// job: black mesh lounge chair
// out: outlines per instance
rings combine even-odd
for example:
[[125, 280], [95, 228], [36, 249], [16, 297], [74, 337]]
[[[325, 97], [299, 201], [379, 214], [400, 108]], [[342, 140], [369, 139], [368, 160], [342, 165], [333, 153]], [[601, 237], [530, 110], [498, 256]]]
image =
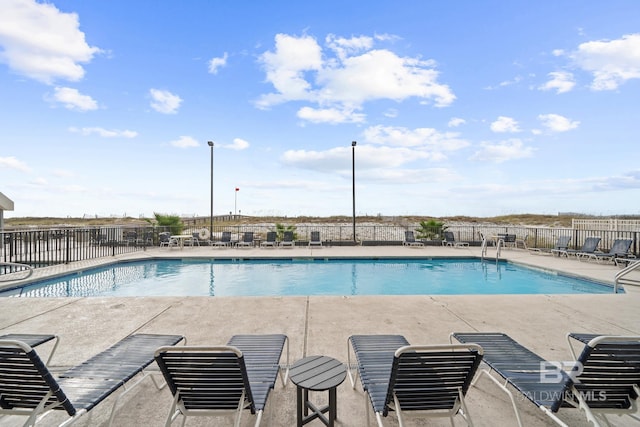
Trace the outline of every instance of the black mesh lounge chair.
[[470, 243], [466, 242], [460, 242], [455, 240], [455, 235], [453, 232], [449, 231], [445, 231], [444, 234], [444, 238], [442, 242], [443, 247], [444, 246], [461, 247], [468, 247]]
[[236, 412], [236, 426], [240, 425], [240, 419], [244, 409], [249, 409], [252, 414], [256, 414], [256, 427], [260, 424], [270, 390], [274, 388], [279, 372], [281, 373], [282, 383], [286, 385], [288, 370], [282, 375], [279, 363], [285, 342], [287, 342], [287, 370], [289, 363], [288, 341], [286, 335], [277, 334], [273, 335], [235, 335], [226, 346], [210, 347], [194, 347], [186, 346], [157, 348], [155, 357], [174, 398], [166, 425], [170, 425], [180, 414], [184, 417], [183, 422], [189, 416], [212, 416], [230, 412]]
[[55, 335], [41, 334], [29, 334], [11, 333], [0, 336], [0, 341], [9, 340], [22, 342], [33, 348], [51, 341], [53, 341], [53, 346], [50, 351], [46, 364], [49, 365], [50, 362], [58, 346], [59, 342], [59, 337]]
[[319, 231], [312, 231], [310, 234], [310, 240], [308, 244], [308, 246], [315, 246], [322, 247], [322, 242], [320, 238], [320, 234]]
[[553, 249], [545, 248], [527, 248], [533, 254], [549, 254], [558, 256], [568, 250], [569, 244], [572, 236], [559, 236], [555, 245]]
[[142, 371], [154, 361], [153, 354], [158, 346], [178, 344], [184, 337], [177, 335], [164, 335], [136, 334], [125, 338], [110, 348], [65, 372], [56, 379], [42, 361], [36, 351], [27, 343], [15, 340], [0, 340], [0, 413], [7, 415], [25, 415], [29, 417], [25, 425], [34, 425], [36, 421], [51, 410], [65, 410], [70, 417], [60, 426], [69, 425], [88, 412], [138, 374], [142, 373], [142, 377], [118, 396], [113, 405], [109, 425], [112, 423], [119, 400], [149, 375]]
[[367, 421], [369, 417], [369, 404], [366, 400], [367, 395], [374, 410], [378, 426], [383, 426], [382, 418], [387, 416], [390, 410], [396, 412], [400, 426], [403, 426], [403, 412], [417, 412], [430, 417], [449, 417], [452, 424], [454, 415], [460, 414], [468, 424], [472, 426], [464, 398], [482, 358], [482, 349], [475, 344], [422, 346], [410, 346], [402, 335], [355, 335], [348, 338], [348, 366], [352, 367], [349, 349], [349, 342], [357, 360], [357, 373], [355, 378], [349, 369], [349, 376], [354, 390], [356, 386], [356, 379], [359, 374], [365, 397]]
[[599, 262], [599, 261], [603, 260], [612, 261], [618, 258], [624, 258], [628, 257], [630, 248], [634, 240], [628, 239], [616, 239], [610, 248], [609, 252], [594, 252], [590, 253], [578, 254], [578, 259], [593, 259]]
[[283, 239], [280, 243], [280, 247], [289, 247], [293, 248], [295, 246], [294, 235], [293, 231], [284, 231], [283, 235]]
[[266, 240], [261, 242], [261, 247], [276, 247], [278, 242], [277, 241], [277, 232], [273, 231], [269, 231], [266, 236]]
[[403, 242], [403, 246], [416, 247], [423, 247], [424, 243], [415, 239], [413, 231], [405, 231], [405, 237]]
[[254, 233], [252, 232], [245, 232], [243, 235], [242, 240], [237, 243], [236, 247], [242, 248], [240, 247], [250, 247], [254, 246]]
[[231, 238], [231, 232], [229, 231], [223, 231], [220, 240], [214, 242], [212, 246], [217, 247], [227, 247], [232, 245]]
[[[629, 337], [601, 336], [590, 334], [570, 334], [569, 337], [586, 344], [569, 374], [521, 345], [505, 334], [499, 333], [455, 333], [451, 336], [464, 343], [471, 342], [481, 345], [484, 350], [484, 362], [489, 366], [490, 370], [482, 370], [474, 382], [484, 374], [509, 395], [519, 426], [523, 425], [516, 404], [516, 400], [507, 385], [510, 385], [539, 408], [556, 423], [562, 426], [567, 426], [556, 414], [561, 407], [579, 408], [593, 426], [610, 425], [606, 419], [604, 414], [630, 415], [637, 412], [636, 402], [640, 393], [640, 336]], [[502, 377], [502, 381], [491, 374], [491, 370]]]
[[559, 253], [559, 254], [567, 257], [571, 255], [575, 255], [577, 257], [585, 255], [583, 254], [593, 253], [596, 251], [601, 239], [600, 237], [587, 237], [582, 245], [581, 249], [576, 250], [568, 249]]

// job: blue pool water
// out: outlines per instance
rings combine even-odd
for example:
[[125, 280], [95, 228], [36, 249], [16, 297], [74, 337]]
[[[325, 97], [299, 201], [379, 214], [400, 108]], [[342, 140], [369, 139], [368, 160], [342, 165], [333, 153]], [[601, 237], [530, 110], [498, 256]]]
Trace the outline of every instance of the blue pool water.
[[125, 296], [289, 296], [312, 295], [448, 295], [471, 294], [543, 294], [612, 293], [611, 286], [545, 271], [531, 269], [505, 262], [485, 262], [469, 259], [395, 260], [164, 260], [125, 262], [61, 277], [0, 293], [1, 296], [46, 297]]

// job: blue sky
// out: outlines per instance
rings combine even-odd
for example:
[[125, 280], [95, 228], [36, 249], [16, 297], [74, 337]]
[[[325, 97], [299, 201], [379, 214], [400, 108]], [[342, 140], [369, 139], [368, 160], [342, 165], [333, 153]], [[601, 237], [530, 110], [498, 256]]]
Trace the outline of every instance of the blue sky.
[[0, 191], [15, 202], [15, 209], [4, 216], [151, 216], [155, 212], [188, 215], [208, 215], [210, 208], [210, 149], [206, 141], [214, 141], [214, 214], [239, 212], [249, 215], [352, 215], [352, 141], [358, 141], [355, 150], [356, 211], [358, 215], [488, 216], [521, 213], [640, 214], [640, 21], [639, 1], [399, 1], [165, 1], [1, 0], [0, 17]]

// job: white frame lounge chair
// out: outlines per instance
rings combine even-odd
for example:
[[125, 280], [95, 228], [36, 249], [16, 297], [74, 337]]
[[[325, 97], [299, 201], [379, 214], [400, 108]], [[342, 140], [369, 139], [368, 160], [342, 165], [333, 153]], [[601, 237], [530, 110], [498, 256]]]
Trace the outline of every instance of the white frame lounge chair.
[[608, 253], [595, 251], [587, 253], [580, 253], [576, 255], [579, 260], [585, 259], [587, 260], [592, 259], [598, 262], [603, 261], [613, 261], [617, 258], [628, 258], [630, 249], [633, 243], [633, 239], [615, 239]]
[[283, 248], [286, 247], [292, 248], [295, 247], [294, 235], [294, 231], [288, 230], [283, 232], [283, 239], [280, 243], [279, 246]]
[[555, 246], [551, 249], [547, 248], [527, 248], [531, 254], [546, 255], [554, 255], [558, 256], [567, 250], [572, 237], [570, 235], [558, 236]]
[[470, 246], [468, 242], [456, 241], [455, 238], [455, 234], [451, 231], [444, 231], [444, 238], [442, 241], [442, 246], [449, 246], [457, 248], [466, 247]]
[[[627, 415], [639, 422], [637, 402], [640, 392], [640, 336], [611, 336], [591, 334], [569, 334], [568, 337], [586, 344], [578, 358], [570, 342], [571, 352], [574, 356], [575, 364], [568, 373], [521, 345], [505, 334], [496, 332], [452, 333], [451, 337], [463, 343], [477, 343], [484, 348], [484, 361], [490, 369], [481, 370], [473, 384], [482, 376], [489, 378], [509, 396], [519, 427], [523, 426], [515, 399], [511, 390], [514, 389], [531, 402], [560, 426], [568, 426], [555, 414], [563, 407], [579, 408], [585, 416], [589, 425], [596, 427], [611, 425], [606, 418], [606, 414]], [[493, 371], [502, 378], [493, 376]]]
[[277, 232], [273, 231], [269, 231], [266, 236], [266, 240], [262, 241], [260, 245], [262, 247], [270, 247], [274, 248], [278, 246], [277, 237]]
[[[284, 387], [287, 381], [289, 362], [289, 348], [287, 335], [279, 334], [271, 335], [236, 335], [224, 346], [200, 347], [192, 346], [164, 346], [156, 350], [155, 357], [173, 396], [173, 402], [165, 425], [169, 427], [178, 416], [183, 415], [183, 426], [188, 416], [213, 416], [236, 413], [235, 427], [239, 426], [242, 414], [245, 409], [256, 415], [255, 427], [260, 425], [270, 391], [274, 389], [279, 373]], [[287, 344], [286, 364], [281, 368], [280, 361], [285, 343]]]
[[366, 414], [369, 421], [369, 406], [373, 407], [378, 426], [383, 427], [382, 419], [388, 415], [389, 411], [396, 411], [399, 426], [404, 427], [404, 416], [448, 417], [453, 427], [455, 415], [461, 415], [468, 425], [473, 425], [465, 401], [465, 397], [482, 359], [483, 349], [477, 344], [410, 345], [402, 335], [353, 335], [347, 339], [348, 367], [352, 366], [349, 349], [352, 348], [355, 355], [357, 371], [356, 378], [349, 372], [350, 381], [355, 390], [355, 380], [359, 375], [365, 396]]
[[231, 242], [232, 233], [229, 231], [223, 231], [220, 240], [216, 241], [211, 245], [214, 247], [228, 247], [232, 246], [232, 240]]
[[237, 248], [250, 247], [251, 247], [255, 246], [254, 237], [254, 232], [250, 231], [248, 232], [244, 232], [241, 241], [237, 242], [236, 245]]
[[424, 243], [420, 241], [417, 241], [414, 236], [414, 232], [409, 230], [410, 231], [405, 231], [405, 237], [403, 242], [403, 246], [414, 247], [424, 247]]
[[[160, 346], [177, 344], [185, 338], [180, 335], [134, 334], [123, 339], [108, 349], [66, 371], [56, 379], [31, 346], [23, 341], [0, 339], [0, 414], [29, 416], [24, 426], [33, 426], [52, 410], [65, 410], [69, 416], [60, 426], [70, 425], [89, 412], [102, 401], [120, 389], [125, 389], [113, 403], [108, 425], [112, 424], [119, 401], [147, 377], [151, 376], [157, 388], [161, 388], [152, 376], [143, 370], [154, 361], [154, 350]], [[130, 380], [139, 374], [143, 375], [133, 384], [129, 384]]]
[[308, 245], [310, 247], [316, 246], [317, 247], [322, 247], [322, 242], [320, 238], [320, 232], [318, 231], [311, 231], [310, 235], [310, 239]]

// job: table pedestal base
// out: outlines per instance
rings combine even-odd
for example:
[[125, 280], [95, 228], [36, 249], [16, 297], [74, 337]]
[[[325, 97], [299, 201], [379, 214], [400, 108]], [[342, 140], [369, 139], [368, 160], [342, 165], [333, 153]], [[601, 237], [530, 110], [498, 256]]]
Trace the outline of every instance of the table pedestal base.
[[[334, 427], [334, 423], [337, 417], [336, 388], [331, 388], [328, 390], [329, 396], [329, 403], [326, 407], [319, 408], [309, 401], [308, 397], [309, 391], [300, 387], [297, 387], [297, 426], [301, 427], [306, 424], [315, 419], [319, 419], [324, 424], [329, 427]], [[313, 412], [309, 416], [309, 409]], [[328, 419], [324, 414], [328, 412]]]

